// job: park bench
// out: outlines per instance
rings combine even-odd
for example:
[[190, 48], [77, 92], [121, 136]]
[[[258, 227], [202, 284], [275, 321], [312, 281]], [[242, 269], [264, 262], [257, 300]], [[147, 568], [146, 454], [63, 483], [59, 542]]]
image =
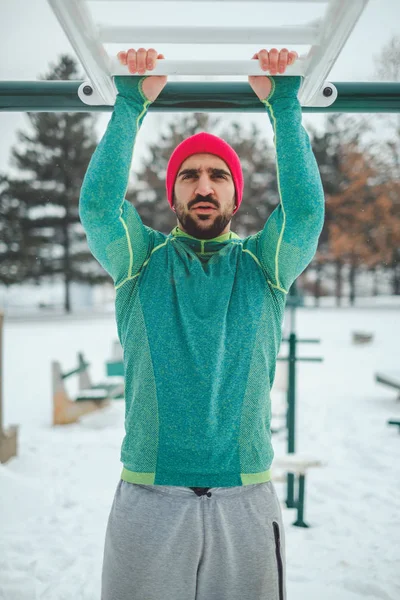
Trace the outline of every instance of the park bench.
[[392, 419], [388, 420], [387, 424], [390, 425], [397, 425], [399, 428], [399, 434], [400, 432], [400, 420], [395, 419]]
[[[124, 391], [124, 385], [120, 383], [112, 383], [92, 384], [88, 371], [90, 364], [86, 362], [82, 353], [78, 353], [78, 366], [70, 371], [63, 373], [59, 361], [52, 361], [53, 408], [53, 425], [60, 425], [77, 422], [82, 415], [95, 411], [108, 405], [110, 400], [116, 398], [121, 397]], [[68, 395], [65, 384], [65, 380], [75, 375], [79, 375], [79, 390], [76, 397], [73, 401]]]
[[[385, 373], [381, 372], [375, 374], [375, 378], [376, 382], [380, 383], [396, 390], [398, 394], [397, 395], [397, 400], [400, 400], [400, 372], [387, 372]], [[387, 421], [387, 425], [399, 425], [399, 433], [400, 431], [400, 420], [394, 419], [394, 418]]]
[[375, 378], [376, 382], [380, 383], [394, 389], [399, 393], [397, 399], [400, 400], [400, 372], [380, 372], [375, 374]]
[[107, 376], [111, 377], [116, 376], [124, 377], [123, 351], [119, 340], [114, 340], [112, 347], [112, 351], [110, 359], [106, 361], [106, 372]]
[[288, 506], [288, 508], [297, 508], [297, 518], [293, 525], [299, 527], [308, 528], [309, 526], [304, 522], [305, 500], [305, 483], [307, 470], [310, 468], [323, 466], [323, 462], [313, 458], [296, 453], [275, 456], [273, 461], [271, 470], [273, 483], [287, 483], [287, 473], [292, 473], [297, 479], [297, 496], [294, 501], [293, 505]]
[[124, 398], [124, 384], [122, 379], [117, 376], [116, 381], [104, 382], [97, 384], [93, 384], [88, 369], [91, 364], [86, 362], [82, 353], [78, 353], [79, 388], [79, 394], [76, 398], [76, 401], [82, 401], [89, 398], [97, 397], [101, 397], [102, 393], [106, 398], [119, 399]]

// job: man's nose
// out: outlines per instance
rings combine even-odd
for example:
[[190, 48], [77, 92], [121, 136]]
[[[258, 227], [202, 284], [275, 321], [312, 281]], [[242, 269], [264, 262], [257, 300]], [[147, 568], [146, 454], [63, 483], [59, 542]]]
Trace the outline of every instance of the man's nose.
[[195, 191], [195, 195], [196, 194], [203, 196], [212, 195], [214, 194], [214, 189], [212, 183], [212, 182], [208, 176], [204, 174], [199, 177]]

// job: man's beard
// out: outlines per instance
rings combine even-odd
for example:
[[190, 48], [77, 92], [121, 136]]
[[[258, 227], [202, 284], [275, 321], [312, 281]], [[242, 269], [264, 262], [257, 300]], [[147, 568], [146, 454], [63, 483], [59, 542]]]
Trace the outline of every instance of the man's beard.
[[[192, 217], [191, 211], [186, 212], [182, 209], [175, 197], [175, 210], [177, 218], [179, 222], [187, 233], [193, 237], [200, 239], [212, 239], [218, 237], [226, 227], [232, 218], [234, 209], [234, 200], [232, 203], [232, 209], [225, 213], [221, 214], [214, 218], [213, 217], [213, 213], [207, 214], [197, 214], [196, 217]], [[189, 209], [202, 202], [208, 202], [215, 206], [216, 206], [216, 202], [209, 197], [197, 196], [195, 200], [191, 202], [188, 206]], [[209, 226], [198, 226], [197, 219], [205, 223], [209, 222]]]

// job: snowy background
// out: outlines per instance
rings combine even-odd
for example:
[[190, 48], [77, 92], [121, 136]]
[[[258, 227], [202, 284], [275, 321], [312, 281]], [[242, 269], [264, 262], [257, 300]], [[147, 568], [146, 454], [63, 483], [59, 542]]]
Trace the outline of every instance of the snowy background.
[[[307, 477], [305, 519], [310, 529], [293, 528], [295, 509], [282, 509], [286, 528], [288, 600], [398, 600], [400, 596], [399, 542], [400, 536], [400, 436], [397, 428], [386, 425], [387, 418], [400, 417], [400, 406], [395, 392], [374, 382], [376, 370], [399, 372], [400, 306], [393, 303], [386, 308], [299, 309], [295, 318], [299, 337], [321, 339], [321, 344], [304, 344], [300, 349], [300, 356], [322, 356], [325, 362], [298, 364], [297, 451], [324, 461], [325, 466], [310, 470]], [[112, 315], [6, 319], [4, 331], [4, 425], [19, 424], [19, 456], [0, 466], [0, 600], [99, 600], [104, 537], [109, 512], [121, 470], [119, 454], [123, 433], [123, 401], [116, 401], [104, 410], [83, 418], [79, 424], [51, 428], [51, 360], [58, 359], [65, 370], [75, 367], [77, 351], [82, 351], [92, 364], [91, 373], [94, 382], [105, 378], [105, 365], [117, 336], [114, 319]], [[352, 345], [352, 331], [372, 332], [373, 342], [363, 346]], [[286, 452], [286, 434], [282, 432], [273, 437], [276, 456]], [[285, 484], [275, 483], [282, 502], [285, 498]], [[74, 395], [74, 386], [69, 382], [69, 392]]]

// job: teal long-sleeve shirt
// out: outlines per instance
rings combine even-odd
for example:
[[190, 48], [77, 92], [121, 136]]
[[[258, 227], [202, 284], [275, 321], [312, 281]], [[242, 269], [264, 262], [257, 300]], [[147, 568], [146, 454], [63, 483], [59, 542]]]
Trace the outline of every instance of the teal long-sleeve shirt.
[[261, 483], [269, 480], [273, 453], [270, 430], [271, 410], [270, 395], [281, 338], [285, 303], [289, 287], [314, 257], [324, 220], [324, 195], [318, 169], [308, 136], [301, 122], [302, 114], [297, 95], [302, 80], [298, 77], [275, 77], [270, 95], [263, 103], [273, 128], [280, 202], [261, 231], [243, 239], [231, 232], [211, 240], [198, 240], [176, 228], [168, 235], [145, 226], [134, 206], [125, 199], [135, 138], [150, 105], [141, 88], [144, 78], [118, 77], [116, 83], [119, 92], [108, 127], [91, 160], [81, 189], [80, 214], [91, 252], [112, 277], [116, 290], [116, 318], [119, 338], [123, 349], [125, 377], [125, 435], [121, 447], [122, 479], [134, 483], [196, 487], [227, 487]]

